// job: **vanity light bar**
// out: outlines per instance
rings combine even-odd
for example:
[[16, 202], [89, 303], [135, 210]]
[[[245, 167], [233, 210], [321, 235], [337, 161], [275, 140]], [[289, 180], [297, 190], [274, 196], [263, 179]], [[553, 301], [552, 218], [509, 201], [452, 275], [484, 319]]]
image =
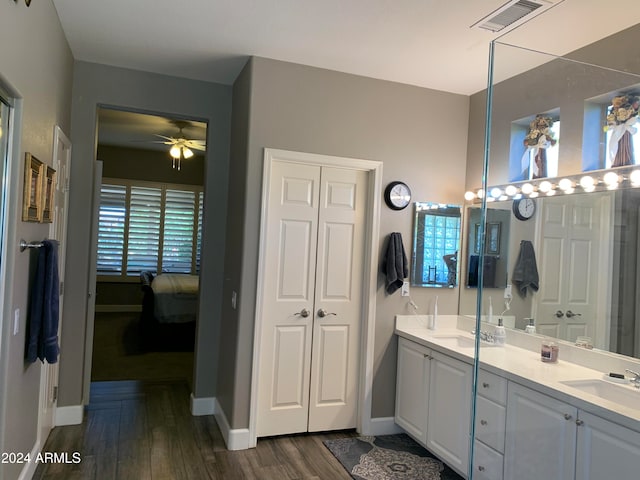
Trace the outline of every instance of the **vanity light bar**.
[[598, 170], [580, 174], [560, 177], [529, 180], [488, 187], [486, 191], [482, 189], [474, 191], [467, 191], [464, 196], [465, 200], [469, 202], [478, 202], [486, 195], [486, 202], [501, 201], [512, 199], [518, 199], [526, 196], [533, 198], [540, 196], [552, 196], [558, 193], [569, 194], [583, 192], [591, 192], [605, 190], [614, 190], [623, 186], [628, 186], [636, 188], [640, 187], [640, 166], [635, 166]]

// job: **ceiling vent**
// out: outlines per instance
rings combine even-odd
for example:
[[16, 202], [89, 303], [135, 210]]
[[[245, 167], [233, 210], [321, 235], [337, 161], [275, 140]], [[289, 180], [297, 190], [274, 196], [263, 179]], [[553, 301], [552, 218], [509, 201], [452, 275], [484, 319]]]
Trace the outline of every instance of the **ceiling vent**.
[[471, 28], [478, 28], [488, 30], [494, 32], [498, 32], [508, 27], [514, 28], [522, 24], [556, 4], [560, 3], [565, 0], [511, 0], [471, 26]]

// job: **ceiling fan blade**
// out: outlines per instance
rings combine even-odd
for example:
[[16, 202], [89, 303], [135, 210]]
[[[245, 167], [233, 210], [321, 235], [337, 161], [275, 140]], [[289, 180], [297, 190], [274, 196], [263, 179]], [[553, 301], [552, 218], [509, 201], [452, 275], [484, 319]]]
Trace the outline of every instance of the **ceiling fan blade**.
[[206, 150], [206, 142], [199, 140], [187, 140], [184, 142], [185, 146], [186, 146], [192, 149], [204, 151]]
[[169, 137], [159, 134], [153, 134], [156, 136], [160, 138], [162, 138], [168, 141], [167, 145], [168, 144], [174, 144], [178, 142], [178, 139], [172, 138], [174, 137]]

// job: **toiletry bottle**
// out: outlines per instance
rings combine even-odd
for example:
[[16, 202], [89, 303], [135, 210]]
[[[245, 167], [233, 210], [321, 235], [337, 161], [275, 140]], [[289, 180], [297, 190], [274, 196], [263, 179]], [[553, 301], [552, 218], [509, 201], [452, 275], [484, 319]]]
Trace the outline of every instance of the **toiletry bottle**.
[[544, 340], [541, 345], [541, 361], [550, 363], [554, 363], [558, 361], [559, 347], [555, 342], [548, 340]]
[[536, 328], [534, 324], [534, 319], [532, 318], [525, 318], [525, 320], [528, 320], [528, 323], [525, 328], [525, 332], [528, 333], [532, 334], [536, 333]]
[[489, 298], [488, 315], [487, 321], [489, 324], [493, 323], [493, 313], [492, 300], [491, 295]]
[[495, 327], [494, 331], [494, 335], [495, 343], [498, 345], [504, 345], [506, 341], [506, 333], [505, 328], [503, 325], [503, 320], [502, 318], [498, 318], [498, 325]]

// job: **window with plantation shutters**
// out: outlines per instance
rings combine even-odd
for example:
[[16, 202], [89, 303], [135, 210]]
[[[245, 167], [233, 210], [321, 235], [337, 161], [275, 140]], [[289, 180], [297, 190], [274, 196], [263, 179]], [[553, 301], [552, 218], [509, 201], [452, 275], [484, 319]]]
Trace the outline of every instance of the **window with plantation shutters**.
[[97, 258], [97, 268], [99, 272], [110, 273], [121, 273], [123, 264], [124, 254], [125, 227], [127, 210], [126, 205], [126, 187], [122, 185], [117, 185], [103, 184], [101, 190], [100, 201]]
[[105, 179], [101, 189], [101, 198], [98, 243], [98, 275], [113, 277], [137, 277], [141, 271], [181, 273], [199, 273], [203, 204], [203, 188], [186, 185], [166, 185], [116, 179]]

